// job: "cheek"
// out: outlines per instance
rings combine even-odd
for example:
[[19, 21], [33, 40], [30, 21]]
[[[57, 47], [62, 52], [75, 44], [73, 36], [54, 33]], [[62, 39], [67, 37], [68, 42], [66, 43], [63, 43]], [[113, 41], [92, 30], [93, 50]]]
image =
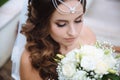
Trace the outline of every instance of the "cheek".
[[59, 32], [59, 29], [56, 27], [58, 26], [52, 25], [50, 29], [50, 34], [56, 34], [56, 36]]
[[61, 32], [62, 30], [56, 26], [51, 26], [50, 30], [50, 34], [53, 39], [55, 38], [59, 38], [63, 36], [63, 33]]
[[83, 26], [82, 22], [81, 24], [77, 25], [75, 26], [77, 26], [76, 30], [78, 34], [80, 34], [82, 30]]

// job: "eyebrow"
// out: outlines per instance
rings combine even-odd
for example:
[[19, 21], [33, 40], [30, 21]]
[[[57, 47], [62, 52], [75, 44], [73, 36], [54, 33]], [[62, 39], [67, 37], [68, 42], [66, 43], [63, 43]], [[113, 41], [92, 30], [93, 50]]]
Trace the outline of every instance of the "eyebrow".
[[[69, 22], [66, 20], [59, 19], [56, 21], [65, 22]], [[80, 18], [84, 15], [83, 14], [79, 15], [76, 19], [75, 17], [75, 20]]]
[[82, 14], [78, 16], [75, 20], [82, 17], [84, 15]]

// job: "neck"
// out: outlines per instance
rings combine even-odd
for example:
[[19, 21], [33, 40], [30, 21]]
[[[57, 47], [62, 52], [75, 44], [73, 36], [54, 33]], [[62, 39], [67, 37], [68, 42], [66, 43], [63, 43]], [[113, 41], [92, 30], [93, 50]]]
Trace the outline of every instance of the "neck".
[[73, 49], [78, 48], [80, 48], [80, 46], [79, 42], [74, 43], [76, 44], [66, 45], [68, 46], [64, 45], [61, 45], [60, 47], [60, 51], [62, 54], [66, 54]]

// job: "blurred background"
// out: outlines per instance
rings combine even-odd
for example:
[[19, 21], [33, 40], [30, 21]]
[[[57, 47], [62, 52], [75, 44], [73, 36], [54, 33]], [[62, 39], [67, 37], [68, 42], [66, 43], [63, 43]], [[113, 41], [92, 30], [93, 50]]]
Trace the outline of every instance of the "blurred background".
[[[15, 45], [17, 36], [20, 29], [21, 24], [25, 22], [26, 18], [26, 9], [22, 6], [26, 6], [26, 4], [23, 4], [27, 1], [23, 0], [8, 0], [5, 4], [1, 5], [0, 6], [0, 80], [12, 80], [11, 75], [11, 69], [12, 65], [11, 58], [13, 46]], [[87, 0], [87, 10], [85, 16], [84, 23], [91, 27], [91, 28], [96, 35], [98, 40], [107, 41], [114, 45], [119, 47], [120, 45], [120, 0]], [[0, 0], [0, 5], [1, 3], [5, 0]]]
[[[112, 43], [112, 44], [120, 46], [120, 34], [119, 36], [120, 32], [120, 0], [92, 0], [93, 1], [92, 2], [89, 6], [87, 10], [86, 17], [85, 15], [86, 19], [85, 17], [86, 21], [85, 21], [89, 26], [90, 24], [90, 26], [97, 36], [98, 40], [105, 40]], [[92, 1], [90, 0], [88, 0], [86, 1]]]

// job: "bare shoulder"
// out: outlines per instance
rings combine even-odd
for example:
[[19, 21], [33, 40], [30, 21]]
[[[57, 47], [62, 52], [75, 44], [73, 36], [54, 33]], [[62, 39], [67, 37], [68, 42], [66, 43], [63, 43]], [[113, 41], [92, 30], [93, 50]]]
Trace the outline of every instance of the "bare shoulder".
[[83, 43], [88, 44], [95, 44], [96, 40], [96, 36], [94, 32], [93, 32], [89, 26], [84, 25], [82, 30], [81, 35]]
[[20, 64], [20, 80], [42, 80], [39, 75], [39, 72], [32, 67], [29, 56], [30, 56], [28, 51], [24, 50], [24, 51], [21, 57]]

